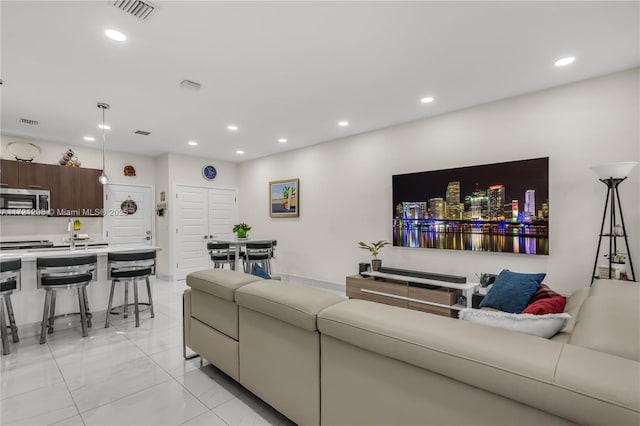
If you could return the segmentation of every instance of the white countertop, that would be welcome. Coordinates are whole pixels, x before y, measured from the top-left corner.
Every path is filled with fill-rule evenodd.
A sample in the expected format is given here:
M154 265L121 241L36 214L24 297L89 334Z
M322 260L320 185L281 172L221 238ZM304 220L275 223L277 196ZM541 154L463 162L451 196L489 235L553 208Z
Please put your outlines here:
M123 244L119 245L97 246L84 245L78 246L73 250L65 247L58 247L38 249L5 250L0 253L0 260L4 260L20 258L24 262L34 261L39 257L76 256L86 254L90 254L105 255L110 252L125 251L138 251L155 249L161 251L161 247L152 246L141 244Z

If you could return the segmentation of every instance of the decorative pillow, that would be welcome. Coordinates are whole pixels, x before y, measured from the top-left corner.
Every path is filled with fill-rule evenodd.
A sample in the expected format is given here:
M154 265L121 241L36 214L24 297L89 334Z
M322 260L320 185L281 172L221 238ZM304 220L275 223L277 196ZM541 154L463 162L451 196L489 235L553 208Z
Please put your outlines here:
M533 335L545 338L549 338L555 335L559 330L563 328L566 322L571 316L566 313L541 315L523 314L518 314L496 311L492 311L468 308L460 310L459 317L460 319L484 325L501 328Z
M525 308L545 277L546 273L530 274L515 273L505 269L496 278L494 283L491 289L480 303L479 307L491 307L503 311L513 313L521 313Z
M260 277L264 279L271 279L271 277L260 265L254 264L252 268L252 272L251 273L256 276Z
M553 297L541 299L530 304L526 307L522 313L529 314L539 315L563 313L566 305L566 297L562 296L557 297Z
M538 288L533 296L529 302L531 304L538 301L542 299L549 298L561 297L562 295L552 290L545 284L541 284Z

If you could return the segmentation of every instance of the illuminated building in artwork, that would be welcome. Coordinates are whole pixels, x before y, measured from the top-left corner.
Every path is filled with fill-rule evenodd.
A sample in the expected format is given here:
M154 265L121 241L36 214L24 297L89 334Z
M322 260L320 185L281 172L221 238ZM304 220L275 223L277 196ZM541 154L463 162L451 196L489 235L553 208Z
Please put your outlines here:
M488 203L488 215L490 220L504 220L504 209L505 193L505 189L504 185L498 184L500 185L494 185L489 187L487 191Z
M427 208L427 202L402 202L402 218L407 219L422 219L426 218Z
M439 219L441 220L445 218L445 214L446 208L445 201L441 198L431 198L429 201L429 210L428 217L434 219Z
M529 213L530 216L535 216L536 214L535 191L535 190L530 189L525 191L525 198L524 211L525 213Z
M476 184L476 188L471 195L466 196L463 206L464 210L464 214L463 215L465 220L479 220L488 218L488 199L486 191L480 190Z
M549 206L548 201L542 203L542 216L544 219L548 219L549 213Z
M457 220L461 219L462 211L460 207L460 181L452 181L448 183L446 193L446 218L452 220Z
M518 200L516 199L517 200L512 200L511 205L511 214L512 220L516 221L518 218Z

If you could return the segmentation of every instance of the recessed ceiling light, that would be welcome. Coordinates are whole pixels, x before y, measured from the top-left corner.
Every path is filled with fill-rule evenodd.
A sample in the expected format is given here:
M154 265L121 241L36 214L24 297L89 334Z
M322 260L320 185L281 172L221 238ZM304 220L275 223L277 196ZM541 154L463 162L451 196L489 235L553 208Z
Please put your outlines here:
M198 142L194 141L188 141L188 145L193 146L197 146L198 144Z
M288 140L285 138L279 138L278 141L280 143L286 143Z
M233 131L237 131L238 129L238 127L234 125L228 125L227 128L228 130Z
M83 139L86 141L95 141L95 138L94 137L86 136Z
M104 125L100 124L99 123L98 128L108 130L110 129L110 126L108 125Z
M239 150L238 151L237 149L236 154L241 154L239 155L244 154L244 151L240 150Z
M125 41L127 38L124 34L119 31L111 29L107 29L104 33L108 37L113 40L118 41Z
M337 125L344 127L349 125L349 122L347 121L341 121L337 123L339 124Z
M560 67L568 65L574 62L575 61L575 57L565 57L555 61L554 65L557 67Z
M432 97L425 97L423 98L422 98L420 102L423 103L432 103L435 99Z

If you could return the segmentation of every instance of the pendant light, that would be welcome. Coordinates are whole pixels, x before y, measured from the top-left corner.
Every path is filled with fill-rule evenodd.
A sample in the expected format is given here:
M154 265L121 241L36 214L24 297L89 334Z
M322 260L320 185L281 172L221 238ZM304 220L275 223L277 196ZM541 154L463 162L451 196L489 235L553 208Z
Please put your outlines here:
M108 183L108 177L105 171L105 143L106 139L105 128L105 110L110 108L109 104L99 102L96 106L102 110L102 169L102 173L98 179L100 183L104 185Z

